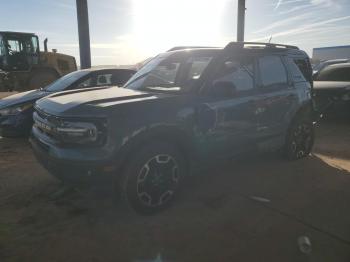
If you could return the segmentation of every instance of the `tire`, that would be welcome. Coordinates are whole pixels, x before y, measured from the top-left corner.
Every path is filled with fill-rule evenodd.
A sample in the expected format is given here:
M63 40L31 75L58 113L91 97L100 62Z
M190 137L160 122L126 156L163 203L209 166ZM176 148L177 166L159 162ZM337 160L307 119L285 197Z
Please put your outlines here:
M39 70L33 72L31 77L29 80L29 84L27 90L31 90L41 88L43 88L54 81L59 78L58 74L56 72L49 70Z
M285 154L288 160L297 160L306 157L311 153L313 146L315 137L314 126L311 120L306 113L297 117L292 123L287 133L286 142L284 149L285 149Z
M121 200L139 214L148 215L154 214L170 206L178 193L186 172L186 163L184 158L174 145L163 142L157 142L148 144L134 154L131 154L131 158L124 169L121 180L119 182L119 188L121 196Z

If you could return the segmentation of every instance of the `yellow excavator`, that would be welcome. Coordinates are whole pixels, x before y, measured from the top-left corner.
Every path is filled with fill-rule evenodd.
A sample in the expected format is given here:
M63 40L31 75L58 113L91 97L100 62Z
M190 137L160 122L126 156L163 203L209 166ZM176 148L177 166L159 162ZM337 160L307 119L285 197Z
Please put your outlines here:
M0 31L0 92L17 91L19 92L29 90L40 88L45 86L64 75L77 70L76 60L73 56L57 53L57 50L53 49L50 53L47 47L47 38L44 42L44 51L40 52L38 36L33 33L9 32Z

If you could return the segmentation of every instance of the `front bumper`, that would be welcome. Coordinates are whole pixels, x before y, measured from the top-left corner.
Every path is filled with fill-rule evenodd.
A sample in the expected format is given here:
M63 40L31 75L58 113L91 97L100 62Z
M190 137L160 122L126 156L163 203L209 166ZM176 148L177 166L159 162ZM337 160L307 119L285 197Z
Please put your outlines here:
M104 183L109 183L113 182L114 173L116 169L112 161L105 157L100 157L102 156L98 150L90 154L88 154L87 150L80 151L75 148L60 148L54 145L47 143L35 135L35 128L33 128L33 132L31 135L29 140L31 144L34 154L41 165L47 169L49 173L65 183L74 184L78 184L87 183L91 184Z

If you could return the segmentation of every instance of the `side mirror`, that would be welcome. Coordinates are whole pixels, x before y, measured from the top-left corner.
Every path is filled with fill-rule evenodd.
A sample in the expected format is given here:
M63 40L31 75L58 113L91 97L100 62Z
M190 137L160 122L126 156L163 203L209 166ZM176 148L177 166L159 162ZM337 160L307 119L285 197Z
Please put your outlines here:
M210 95L217 97L231 97L235 95L237 90L236 86L231 82L227 81L216 81L210 90Z

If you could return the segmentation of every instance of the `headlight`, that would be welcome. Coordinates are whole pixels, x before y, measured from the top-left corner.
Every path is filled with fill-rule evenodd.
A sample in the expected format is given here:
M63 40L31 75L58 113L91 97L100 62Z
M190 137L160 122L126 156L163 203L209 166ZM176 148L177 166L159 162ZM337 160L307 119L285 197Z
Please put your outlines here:
M106 124L104 121L84 122L62 121L54 130L57 136L63 143L72 144L100 145L104 143L106 135Z
M67 145L80 145L99 146L103 145L106 140L107 128L107 123L106 119L99 118L97 119L66 119L45 114L35 111L33 115L34 123L34 127L48 136L60 143Z
M33 107L33 104L31 103L27 103L29 104L24 104L17 106L5 108L4 109L0 109L0 115L3 116L11 115L15 115L24 111L28 109Z
M57 127L56 130L57 133L64 142L69 143L81 143L79 144L91 143L96 142L98 138L98 131L96 125L92 123L78 122L63 122L60 127Z

